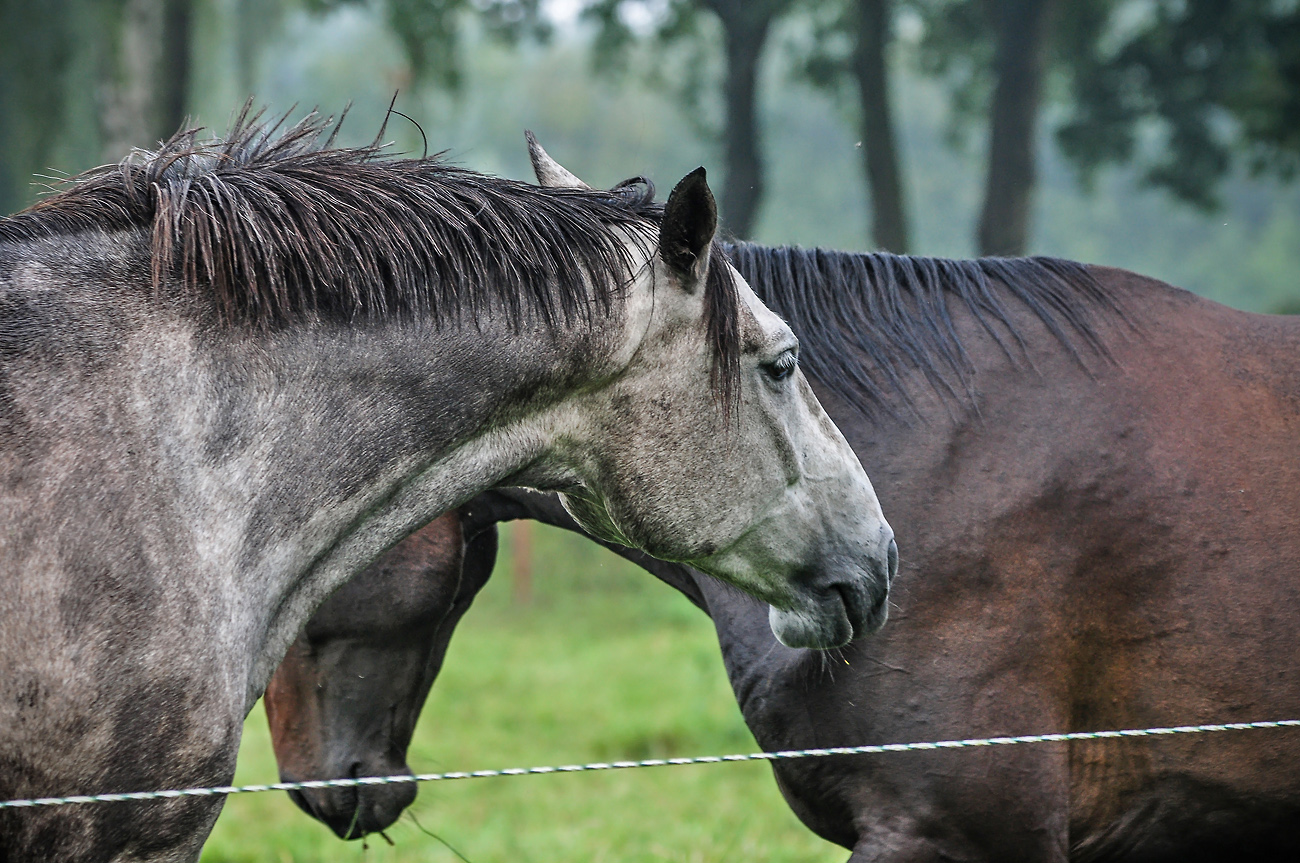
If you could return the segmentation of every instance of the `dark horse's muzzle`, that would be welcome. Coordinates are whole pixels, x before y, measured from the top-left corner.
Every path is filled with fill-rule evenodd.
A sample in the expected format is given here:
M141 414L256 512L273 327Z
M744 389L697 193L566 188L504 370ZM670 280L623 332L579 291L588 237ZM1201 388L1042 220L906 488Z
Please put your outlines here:
M341 839L352 840L385 830L397 821L406 808L415 801L418 786L413 782L335 788L291 790L287 792L295 804L307 814L325 824ZM388 775L411 774L409 769L403 764L399 769L384 771L373 775ZM354 777L372 774L357 763L349 774Z

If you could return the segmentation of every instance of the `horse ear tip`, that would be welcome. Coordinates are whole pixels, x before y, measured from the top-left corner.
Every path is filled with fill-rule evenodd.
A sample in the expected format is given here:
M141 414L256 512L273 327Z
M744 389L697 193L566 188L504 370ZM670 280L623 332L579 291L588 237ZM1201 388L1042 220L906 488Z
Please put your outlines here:
M708 191L709 187L707 182L706 169L702 166L695 169L682 178L673 189L673 193L688 193L694 195L698 194L702 191Z

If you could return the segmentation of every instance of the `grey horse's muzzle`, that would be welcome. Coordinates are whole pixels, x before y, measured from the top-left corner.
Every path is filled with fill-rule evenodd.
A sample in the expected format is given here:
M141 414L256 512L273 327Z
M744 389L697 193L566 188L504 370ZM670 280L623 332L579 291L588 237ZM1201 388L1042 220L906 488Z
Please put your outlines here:
M778 641L791 648L834 648L873 634L883 627L887 619L889 590L898 568L898 549L891 532L882 553L836 567L837 574L805 592L803 604L791 609L769 608L769 623Z

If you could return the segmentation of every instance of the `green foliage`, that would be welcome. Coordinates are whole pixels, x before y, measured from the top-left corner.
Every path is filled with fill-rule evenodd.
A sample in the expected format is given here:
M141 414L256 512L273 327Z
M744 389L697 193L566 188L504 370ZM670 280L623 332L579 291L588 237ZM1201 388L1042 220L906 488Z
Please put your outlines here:
M735 31L762 22L779 21L798 5L796 0L586 0L581 17L595 29L591 41L593 67L598 73L621 76L633 71L652 86L670 95L699 135L715 139L723 136L723 123L718 118L728 114L722 93L725 70L725 45L728 39L743 38Z
M523 606L511 600L509 531L497 573L459 628L445 667L417 730L410 763L417 772L565 763L755 750L724 676L710 620L674 591L594 544L562 532L534 527L533 602ZM777 793L768 765L698 766L562 776L522 777L422 785L413 811L418 822L475 863L494 861L724 861L746 859L795 863L840 863L848 853L816 838L798 823ZM231 799L202 855L204 863L261 863L265 861L456 861L456 856L405 818L389 832L395 847L374 836L364 856L359 842L345 844L297 810L283 794ZM255 782L276 776L260 706L248 722L236 781Z
M1147 181L1202 209L1218 207L1217 186L1236 162L1254 171L1291 175L1300 164L1300 11L1296 4L1268 0L1149 2L1136 11L1148 13L1118 35L1113 15L1108 23L1098 16L1071 57L1075 104L1073 115L1060 129L1059 138L1063 150L1086 174L1104 163L1137 159ZM1153 146L1138 146L1142 133L1154 130L1157 137ZM1105 3L1101 7L1134 13L1133 5Z
M1074 0L1058 3L1048 63L1063 86L1056 95L1069 106L1056 138L1087 188L1101 165L1136 162L1142 179L1203 210L1216 207L1218 183L1236 166L1289 178L1300 165L1300 4L1275 0ZM924 25L915 58L918 71L943 83L951 103L945 127L951 143L964 142L971 129L985 119L994 82L995 21L1009 0L910 0L901 4ZM835 38L852 25L843 0L810 4L818 35L803 62L803 73L818 86L838 86L846 71L847 53Z
M21 0L3 0L0 4L0 142L4 155L0 160L0 212L9 212L28 197L24 186L61 125L63 114L61 79L69 61L70 44L61 34L66 27L67 9L43 9ZM67 2L55 2L53 6L65 6Z
M945 134L950 145L964 144L973 123L984 120L995 83L993 70L996 51L994 17L996 10L995 2L977 2L973 0L918 0L910 5L923 21L922 37L913 56L917 70L942 82L946 88L950 102L950 112L945 121Z
M724 112L718 95L724 74L721 46L724 37L714 18L704 12L704 4L690 0L669 0L665 3L654 3L647 0L590 0L583 6L582 19L595 29L591 41L592 66L597 73L625 80L631 74L668 95L679 104L683 116L699 136L717 139L722 135L722 124L715 118ZM628 23L634 15L644 25L638 32Z
M796 5L794 0L662 0L587 0L583 8L583 19L597 26L592 48L599 68L618 65L630 48L648 36L666 45L700 38L707 35L700 27L701 13L728 20L747 21L770 21L785 15ZM635 29L629 24L633 19L644 23Z
M853 0L805 0L801 9L807 23L806 29L786 41L786 49L792 74L820 89L840 95L852 78L852 56L856 40L854 32L857 25Z

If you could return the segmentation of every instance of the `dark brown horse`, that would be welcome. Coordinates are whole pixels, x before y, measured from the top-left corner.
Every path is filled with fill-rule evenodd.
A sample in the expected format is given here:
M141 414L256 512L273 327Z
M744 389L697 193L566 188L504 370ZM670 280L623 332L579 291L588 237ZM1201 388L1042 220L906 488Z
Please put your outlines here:
M435 520L377 560L362 577L347 583L320 608L290 649L269 686L265 699L275 747L284 775L387 775L405 771L405 751L419 713L442 662L452 630L491 571L496 551L496 531L484 530L469 554L462 553L462 529L455 512ZM356 836L382 829L416 797L415 785L400 784L370 788L360 800L345 794L308 796L291 791L294 802L316 817ZM363 719L351 697L352 681L373 687L380 678L383 682L383 709L366 709ZM397 653L404 657L411 646L418 651L421 662L392 662ZM354 760L352 753L364 753L365 761Z
M748 725L764 750L1298 717L1300 709L1300 319L1243 314L1133 273L1040 260L964 262L742 247L731 250L739 271L799 335L805 368L821 400L873 475L904 549L889 628L842 651L849 665L775 642L762 605L682 566L645 562L713 617L730 679ZM773 764L779 786L797 815L820 836L853 850L852 862L966 860L1283 860L1300 856L1300 733L1279 731L783 761ZM268 694L286 778L388 771L409 740L398 735L341 753L330 729L301 727L334 761L295 759L284 747L286 717L321 709L283 697L301 688L278 682ZM494 491L461 512L471 536L483 522L520 516L567 522L554 499ZM342 683L355 710L341 722L367 725L407 684L367 674ZM369 670L435 666L447 633L372 658ZM343 834L360 804L366 830L395 819L350 791L337 793L333 826ZM390 599L354 581L351 606ZM429 578L456 581L455 567L430 558ZM457 601L476 590L486 566L478 563ZM299 642L318 652L328 647L309 632ZM375 631L406 626L399 612ZM277 681L307 670L282 667Z

